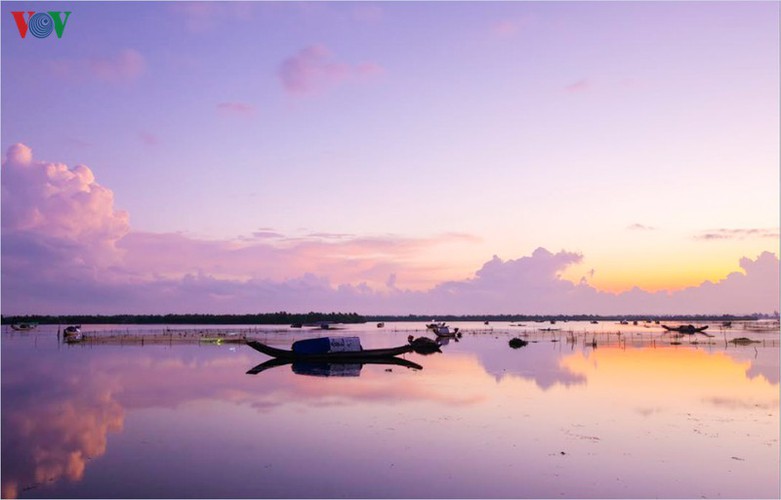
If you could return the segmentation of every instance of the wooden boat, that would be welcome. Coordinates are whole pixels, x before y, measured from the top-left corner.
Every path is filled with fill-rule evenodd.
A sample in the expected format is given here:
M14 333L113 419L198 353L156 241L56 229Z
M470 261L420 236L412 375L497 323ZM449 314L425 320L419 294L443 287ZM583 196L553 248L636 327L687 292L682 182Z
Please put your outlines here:
M293 372L300 375L327 376L360 376L360 369L365 364L392 365L421 370L422 366L416 363L396 357L382 357L380 358L358 358L346 360L340 360L336 364L332 361L306 360L300 360L277 358L271 359L259 364L245 373L253 375L269 369L280 366L290 365Z
M452 331L447 324L443 322L433 322L426 325L428 329L432 330L438 337L455 337L458 333L459 329L455 327Z
M63 334L63 338L65 342L78 342L84 339L80 329L81 325L76 326L69 326L64 329Z
M18 324L13 324L12 323L11 328L16 331L30 331L38 327L38 323L16 323Z
M365 349L354 351L320 352L308 353L300 352L272 347L255 340L248 340L247 345L260 352L272 357L283 359L300 360L320 360L324 361L333 360L361 360L381 358L388 358L413 351L413 346L407 345L389 348L377 349Z
M668 331L672 331L680 333L689 334L693 334L700 333L704 332L704 330L708 329L708 325L700 327L696 327L690 324L688 325L682 325L675 327L671 327L666 325L662 325L663 328Z

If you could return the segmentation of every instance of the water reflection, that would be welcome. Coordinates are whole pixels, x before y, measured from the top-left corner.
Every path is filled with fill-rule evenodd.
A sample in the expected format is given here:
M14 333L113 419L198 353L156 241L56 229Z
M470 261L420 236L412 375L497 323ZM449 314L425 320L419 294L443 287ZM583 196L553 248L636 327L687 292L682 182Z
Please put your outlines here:
M247 367L267 358L244 346L65 346L52 348L4 342L2 372L2 493L5 498L20 496L129 496L296 497L413 497L770 496L778 489L778 348L698 346L650 348L603 347L590 349L549 342L510 350L505 337L469 337L443 346L443 353L425 357L413 353L388 365L367 362L317 365L267 360L247 371ZM158 467L185 460L180 474L166 468L171 490L146 489L141 477ZM218 482L192 476L193 460L222 478ZM333 435L346 433L355 437L349 450ZM152 454L142 440L164 435ZM434 463L441 464L442 475L422 474ZM125 455L136 455L132 470L123 468ZM261 457L268 474L258 474L257 463ZM301 469L311 471L312 477L301 481ZM326 456L310 452L319 447L329 450ZM330 484L330 490L318 490L317 482ZM393 344L383 337L376 344ZM375 478L382 477L381 492Z
M56 364L50 356L41 363L31 363L22 370L5 370L6 365L14 364L4 356L2 390L2 494L4 498L15 498L23 491L44 483L65 479L76 481L82 479L88 462L106 452L108 433L122 431L125 412L123 406L113 396L122 384L123 374L113 375L108 372L94 372L85 366L75 363Z
M549 343L531 344L521 349L511 349L505 341L498 341L491 345L481 346L474 350L474 354L486 373L492 375L497 382L508 377L520 377L532 382L540 389L547 390L557 386L575 386L585 384L586 378L584 374L574 372L560 363L561 357L567 353L562 351L563 343Z
M319 376L323 377L334 376L360 376L364 364L382 365L391 366L401 366L407 368L420 370L424 368L416 363L400 358L391 357L389 358L379 358L355 359L348 363L309 362L305 361L295 361L288 359L272 359L259 364L247 371L247 374L254 375L274 367L290 365L293 372L300 375ZM391 371L393 368L386 368L386 371Z
M725 352L708 352L701 350L668 348L646 349L613 349L597 349L589 353L577 352L561 359L561 365L573 373L583 375L589 384L589 397L609 397L621 399L624 404L634 404L641 414L649 406L675 406L691 409L704 404L717 404L723 406L728 402L735 407L773 409L779 406L778 383L771 382L761 373L755 375L751 373L752 361L737 361Z

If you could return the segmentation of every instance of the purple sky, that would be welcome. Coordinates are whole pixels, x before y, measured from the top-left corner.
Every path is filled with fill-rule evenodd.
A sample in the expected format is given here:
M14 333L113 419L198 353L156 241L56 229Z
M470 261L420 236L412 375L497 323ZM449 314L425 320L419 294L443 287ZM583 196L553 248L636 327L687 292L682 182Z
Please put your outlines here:
M372 313L771 313L779 303L779 4L772 2L539 2L89 3L3 2L2 11L2 313L240 312L338 310ZM71 11L61 38L21 37L12 11Z

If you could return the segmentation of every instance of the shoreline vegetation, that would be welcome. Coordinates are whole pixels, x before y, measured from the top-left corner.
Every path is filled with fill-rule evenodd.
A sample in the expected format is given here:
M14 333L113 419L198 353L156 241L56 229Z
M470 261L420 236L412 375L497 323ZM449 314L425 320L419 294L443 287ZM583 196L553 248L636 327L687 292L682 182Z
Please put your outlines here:
M432 320L452 322L465 321L495 322L596 321L644 321L713 322L746 321L766 319L779 319L778 313L770 314L755 313L748 315L642 315L635 314L623 315L536 315L514 314L458 315L447 314L441 315L360 315L356 313L329 312L290 313L283 312L247 314L172 314L160 315L138 314L106 315L28 315L0 316L0 324L30 323L47 324L143 324L232 325L250 325L259 324L270 325L326 323L355 324L377 322L428 322Z

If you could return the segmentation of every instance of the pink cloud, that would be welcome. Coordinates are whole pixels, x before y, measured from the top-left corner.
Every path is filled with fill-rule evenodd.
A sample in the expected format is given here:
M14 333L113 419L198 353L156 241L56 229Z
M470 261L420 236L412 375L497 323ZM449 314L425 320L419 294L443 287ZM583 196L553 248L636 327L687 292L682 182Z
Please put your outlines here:
M742 228L740 229L715 229L696 235L695 239L708 241L717 240L725 240L757 238L764 238L779 239L779 228Z
M140 141L144 144L148 146L157 146L160 142L159 137L154 134L145 131L141 131L138 135Z
M591 84L588 79L582 79L578 81L566 86L565 91L569 93L575 93L587 91L591 88Z
M243 115L245 116L254 114L255 108L253 105L241 102L222 102L217 105L217 110L222 113L226 114L235 115Z
M252 238L259 239L275 239L282 238L285 236L280 233L270 229L260 229L252 233Z
M511 37L518 33L520 26L516 23L512 21L500 21L493 25L492 30L494 34L503 37Z
M58 78L76 82L82 82L91 78L96 81L113 84L124 84L131 83L139 79L146 72L146 62L144 57L137 51L133 49L124 49L113 55L81 59L62 59L45 61L44 65Z
M421 250L437 244L436 239L413 239L394 237L359 238L349 235L321 234L290 238L274 231L262 231L252 239L237 241L200 240L179 234L162 234L139 232L131 232L117 244L124 253L124 269L136 276L151 280L160 277L179 279L188 275L201 275L236 281L259 280L286 281L308 273L318 276L327 276L344 284L366 283L380 292L391 274L396 274L406 286L414 286L418 275L426 271L421 264L413 264L414 258Z
M251 21L253 8L252 2L211 2L197 1L185 2L181 1L170 4L170 11L176 24L183 26L191 33L199 34L211 31L223 25L230 24L240 21Z
M502 19L493 23L490 27L490 32L494 37L502 39L510 39L515 38L529 28L535 25L537 22L536 18L532 15L521 15L523 16Z
M724 279L673 292L647 292L636 288L620 294L601 292L582 280L578 285L560 277L568 267L582 262L582 255L564 250L554 253L540 247L530 255L506 261L494 255L467 279L443 282L424 289L411 289L417 278L430 274L432 265L416 261L420 254L442 244L442 238L358 237L347 234L312 233L303 238L289 238L265 228L254 239L235 241L200 240L180 234L160 234L131 231L127 212L115 209L112 191L97 182L91 168L35 160L31 148L19 143L9 148L2 164L2 305L4 314L245 312L285 310L327 310L398 314L471 314L496 313L549 314L713 314L771 312L779 305L779 257L769 252L739 261L740 269ZM472 235L454 234L445 240L476 241Z
M373 24L381 21L384 17L384 11L382 7L376 3L358 3L352 10L351 14L353 19L360 22Z
M97 243L101 241L115 242L129 231L128 214L113 208L113 191L97 183L92 170L82 164L71 168L64 164L38 161L33 160L32 149L22 144L15 144L9 148L5 160L2 164L2 230L7 231L29 231L69 240L75 243Z
M654 231L658 228L655 227L642 224L638 223L634 223L627 227L628 230L637 231Z
M95 58L90 60L88 64L90 70L94 76L101 80L114 83L119 82L129 82L137 79L146 71L146 62L142 55L138 52L132 49L126 49L111 57Z
M497 22L492 26L491 31L493 34L501 38L512 38L520 32L521 28L521 23L517 21L513 20L504 20Z
M10 298L23 304L27 301L35 302L34 295L44 295L44 301L56 300L58 294L69 294L67 284L70 280L96 276L120 262L121 254L115 243L129 232L128 213L114 208L113 192L95 181L94 173L83 164L71 168L63 164L33 160L32 149L22 144L15 144L9 148L2 165L2 287L4 302ZM94 283L97 289L101 283Z
M295 95L304 95L313 93L342 82L379 74L383 72L382 67L375 63L371 62L360 63L355 65L334 61L331 53L323 44L316 44L305 48L283 61L278 70L278 75L286 92Z

